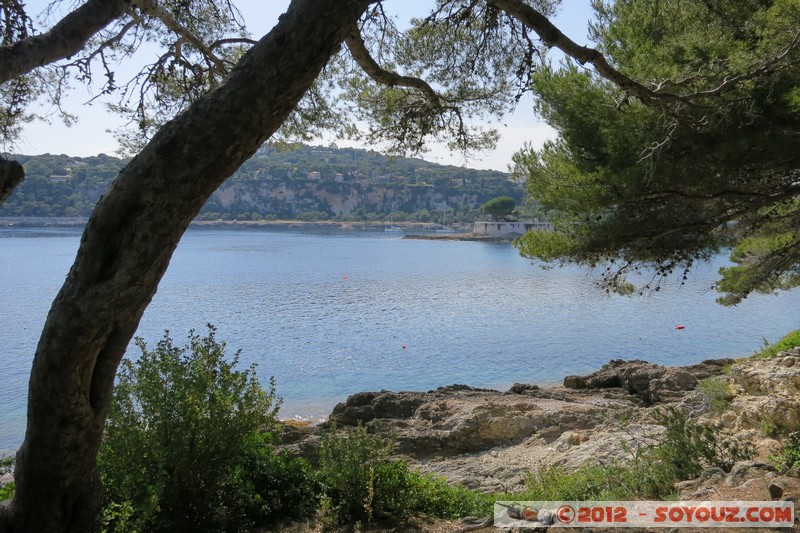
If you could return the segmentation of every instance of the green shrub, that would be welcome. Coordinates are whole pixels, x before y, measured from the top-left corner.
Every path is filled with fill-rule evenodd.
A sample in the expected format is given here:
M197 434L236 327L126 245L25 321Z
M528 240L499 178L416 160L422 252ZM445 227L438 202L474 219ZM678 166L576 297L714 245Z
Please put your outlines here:
M258 479L251 467L271 460L267 437L260 431L274 423L279 402L275 402L274 381L266 392L261 387L253 369L238 371L239 351L226 360L224 343L216 342L214 327L209 325L208 335L202 337L191 331L187 346L177 348L167 333L152 352L140 338L135 341L142 352L137 361L124 360L121 366L98 463L105 490L104 527L109 532L142 531L219 531L236 530L259 519L251 513L261 497L255 492Z
M540 469L535 473L529 474L526 479L528 489L519 499L538 501L581 500L594 500L603 501L639 498L664 499L672 494L675 481L674 471L663 462L651 460L650 453L645 453L629 462L619 463L586 465L573 472L568 472L562 467L553 466Z
M752 448L725 437L718 426L699 424L688 420L685 414L673 407L656 414L658 421L667 429L664 441L656 446L636 452L630 461L606 464L586 465L572 472L568 472L562 467L543 468L527 476L527 489L522 495L515 495L513 499L537 501L587 500L668 499L674 494L674 483L695 477L706 467L717 466L729 471L735 462L753 457ZM800 445L797 456L800 460Z
M247 502L246 514L252 518L255 524L266 524L279 519L293 519L306 518L314 515L318 509L319 498L322 491L320 477L308 461L285 452L277 452L270 446L260 447L257 453L248 455L239 473L244 481L238 486L247 488L239 498Z
M0 487L0 501L8 500L14 497L15 489L15 483L12 481ZM14 463L14 457L0 457L0 476L13 471Z
M360 425L350 431L340 430L334 426L323 437L320 450L320 468L323 481L326 487L326 494L330 501L330 507L340 523L352 523L365 520L370 520L376 508L383 505L383 496L379 488L376 495L375 484L376 474L375 467L387 465L392 448L391 443L384 443L377 437L368 434L366 427ZM391 475L387 481L391 482Z
M0 486L0 501L9 500L13 498L15 493L15 483L12 481L4 485Z
M766 435L774 438L778 436L781 431L779 427L771 414L762 414L761 419L760 430Z
M700 424L689 420L683 412L674 408L669 408L663 411L657 411L655 415L657 419L666 429L666 441L653 450L653 459L666 461L674 469L676 478L680 480L692 479L701 473L703 469L710 467L719 467L728 472L737 461L753 458L754 452L752 448L724 435L720 427L716 425Z
M765 338L764 343L764 348L753 356L760 359L761 358L773 357L780 352L785 351L800 346L800 330L796 330L789 333L775 343L771 345Z
M485 494L460 486L451 486L445 479L428 474L424 475L410 470L410 493L414 495L412 511L443 519L455 519L470 516L488 516L492 515L493 503L497 498L490 494Z
M412 471L404 461L390 460L392 445L369 433L365 427L360 426L349 431L333 429L324 436L321 448L321 474L326 486L327 505L338 523L351 524L370 521L377 517L389 516L401 519L419 513L441 518L457 518L469 515L490 515L494 498L462 487L452 487L444 480Z
M731 397L727 380L720 377L709 377L699 382L697 387L706 399L715 413L721 413L729 408Z
M788 435L783 445L781 454L776 457L771 457L780 471L785 471L792 468L800 467L800 431L795 431Z

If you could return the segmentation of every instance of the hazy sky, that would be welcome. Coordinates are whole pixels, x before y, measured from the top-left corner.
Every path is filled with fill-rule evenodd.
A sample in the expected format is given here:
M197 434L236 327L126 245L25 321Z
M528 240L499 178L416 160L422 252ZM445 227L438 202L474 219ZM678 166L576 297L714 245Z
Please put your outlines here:
M50 124L37 122L28 125L13 152L31 154L52 153L85 156L101 153L114 154L118 145L109 130L121 124L120 119L108 113L102 103L85 104L93 95L90 88L76 84L68 100L69 111L78 116L78 122L71 127L67 127L57 120ZM522 100L514 115L505 117L502 124L496 125L502 136L496 150L487 154L480 155L468 163L469 167L505 170L513 153L527 141L537 145L554 136L553 131L532 114L532 101L527 97ZM237 0L237 4L243 13L249 29L256 37L266 33L289 4L289 0ZM554 22L570 37L581 44L586 43L587 21L592 17L588 0L563 0L561 9ZM425 15L433 4L433 0L387 0L386 7L392 9L398 9L397 14L401 19ZM432 146L431 151L423 155L425 159L439 163L460 165L464 163L460 155L452 154L444 146ZM50 0L31 0L27 3L30 13L39 13ZM336 141L341 146L359 144ZM69 6L72 2L63 2L64 6ZM330 141L319 139L321 143Z

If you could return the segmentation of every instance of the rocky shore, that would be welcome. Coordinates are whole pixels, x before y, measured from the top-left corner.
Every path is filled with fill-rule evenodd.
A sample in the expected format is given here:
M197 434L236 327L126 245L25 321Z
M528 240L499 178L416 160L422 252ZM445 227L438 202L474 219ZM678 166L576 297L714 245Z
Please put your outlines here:
M547 387L521 383L506 391L478 389L463 385L453 385L426 392L367 392L355 394L335 407L328 421L342 427L362 424L395 437L396 452L419 470L443 476L451 482L484 491L514 491L523 489L526 475L542 467L561 464L567 469L628 458L636 448L658 442L664 431L653 416L655 409L672 406L701 421L719 423L738 439L749 442L757 452L755 459L737 464L729 474L712 468L697 479L681 483L677 488L681 499L701 498L766 500L800 495L800 474L792 471L780 476L767 458L778 451L781 444L770 435L800 429L800 348L769 359L711 360L685 367L665 367L642 361L613 360L591 375L566 377L563 386ZM293 428L286 431L287 446L314 461L321 428ZM721 413L715 408L712 398L697 385L710 378L724 384L728 405Z

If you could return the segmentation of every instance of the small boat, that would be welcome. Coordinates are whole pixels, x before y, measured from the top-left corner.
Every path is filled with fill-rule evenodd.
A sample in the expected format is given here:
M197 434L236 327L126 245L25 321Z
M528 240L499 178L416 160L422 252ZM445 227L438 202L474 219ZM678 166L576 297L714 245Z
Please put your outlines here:
M437 233L455 233L455 230L453 228L446 226L445 221L446 206L442 210L442 219L441 224L438 225L434 231Z
M394 205L393 203L392 210L389 215L389 225L383 230L386 232L391 232L395 233L402 232L403 230L397 226L393 225L393 219Z

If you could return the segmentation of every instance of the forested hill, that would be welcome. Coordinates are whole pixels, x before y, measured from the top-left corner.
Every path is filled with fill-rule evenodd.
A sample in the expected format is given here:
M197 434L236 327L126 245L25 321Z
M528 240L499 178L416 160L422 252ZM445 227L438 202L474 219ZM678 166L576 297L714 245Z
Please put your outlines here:
M501 172L440 165L415 158L388 159L374 151L331 146L304 146L294 149L280 149L265 146L213 195L200 214L200 219L234 219L245 220L296 219L319 220L327 219L360 220L386 217L391 211L393 220L440 220L444 211L449 220L469 220L477 217L477 208L491 198L498 196L510 196L521 202L524 192L523 185L509 180L509 175ZM102 154L89 158L46 154L37 156L13 156L25 166L26 179L0 209L0 217L27 216L86 216L127 161Z

